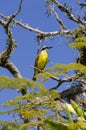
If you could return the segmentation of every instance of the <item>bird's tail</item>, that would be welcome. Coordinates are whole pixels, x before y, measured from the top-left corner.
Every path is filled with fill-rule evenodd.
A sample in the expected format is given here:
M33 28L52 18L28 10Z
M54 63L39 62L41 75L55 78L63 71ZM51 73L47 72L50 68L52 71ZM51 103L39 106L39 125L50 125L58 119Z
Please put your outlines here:
M36 81L36 77L34 75L32 79L32 80Z
M22 95L24 95L28 92L26 91L28 90L24 89L19 90L21 91Z
M17 89L17 92L20 93L20 91L22 95L28 94L26 93L28 92L26 88L21 88L23 89Z

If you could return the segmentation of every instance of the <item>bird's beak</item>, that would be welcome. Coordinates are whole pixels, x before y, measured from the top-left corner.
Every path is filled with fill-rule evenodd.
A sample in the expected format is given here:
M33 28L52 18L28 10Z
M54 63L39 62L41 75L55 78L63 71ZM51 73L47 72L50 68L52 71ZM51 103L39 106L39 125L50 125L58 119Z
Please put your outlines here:
M52 47L48 47L48 49L54 48Z

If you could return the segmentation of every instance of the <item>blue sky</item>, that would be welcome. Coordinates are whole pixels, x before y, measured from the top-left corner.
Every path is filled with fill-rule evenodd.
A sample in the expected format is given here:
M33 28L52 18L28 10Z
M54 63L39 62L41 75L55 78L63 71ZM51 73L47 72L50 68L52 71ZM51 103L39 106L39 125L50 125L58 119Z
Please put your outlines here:
M30 67L34 65L35 55L36 57L37 48L38 44L36 40L36 34L27 30L24 29L18 26L16 26L11 28L17 47L12 54L10 58L10 59L15 65L17 67L24 78L29 78L31 79L33 75L33 69ZM22 9L20 13L16 18L17 20L21 20L22 22L26 23L35 28L37 28L43 31L55 31L59 29L58 26L58 25L54 16L47 17L45 14L47 8L46 8L44 0L33 0L27 1L29 0L24 0L23 4L22 5ZM74 62L76 59L77 53L73 50L67 45L67 39L62 37L61 37L58 36L53 39L48 39L41 43L42 47L44 45L53 46L53 49L50 50L49 53L50 60L48 64L47 63L47 67L50 67L57 63L61 63L66 64L72 62ZM8 16L14 13L18 8L19 0L0 0L0 13L4 14L4 15ZM2 102L8 99L13 98L19 94L15 91L10 91L5 90L5 91L0 92L2 98L0 98L0 102ZM7 37L2 27L0 25L0 51L1 53L6 46L6 39ZM56 9L60 15L67 27L71 29L74 29L77 25L70 21L65 19L65 15L58 10ZM5 69L0 67L0 75L8 76L9 77L14 77ZM78 11L78 6L74 6L75 4L74 0L68 0L66 1L70 4L73 4L73 9L77 10L74 12L77 14L79 10ZM51 83L47 85L47 82L46 84L47 88L52 87L56 85L56 82L52 81L52 85ZM63 0L58 0L61 1L63 4L64 0ZM4 116L2 117L0 117L0 119L5 118Z
M34 65L34 61L37 49L37 46L38 44L36 40L36 34L32 32L26 30L18 26L14 26L16 27L12 27L12 29L15 41L18 47L15 50L12 55L10 59L19 69L21 73L24 77L31 78L33 74L32 75L33 71L30 67L30 66ZM47 31L55 31L58 29L58 25L54 17L55 16L47 17L45 14L47 9L45 5L44 0L38 0L36 1L32 0L28 2L28 0L25 0L23 3L21 12L20 13L16 18L18 20L20 20L26 23L35 28L39 28L40 30ZM53 48L49 53L50 57L50 61L47 66L48 66L55 63L66 63L70 62L70 60L69 56L73 57L72 56L73 52L66 44L66 40L62 38L57 37L52 40L46 40L40 45L48 45L53 46ZM16 11L18 7L19 1L19 0L14 1L8 0L9 1L2 0L0 4L0 12L7 16L10 15ZM0 26L1 31L0 32L1 37L0 38L0 51L3 51L4 47L5 47L6 35L3 35L4 31ZM7 70L2 69L1 75L3 75L3 72L7 75L11 76ZM61 16L63 16L65 15L61 14ZM66 19L63 17L64 21ZM65 22L66 24L66 21Z

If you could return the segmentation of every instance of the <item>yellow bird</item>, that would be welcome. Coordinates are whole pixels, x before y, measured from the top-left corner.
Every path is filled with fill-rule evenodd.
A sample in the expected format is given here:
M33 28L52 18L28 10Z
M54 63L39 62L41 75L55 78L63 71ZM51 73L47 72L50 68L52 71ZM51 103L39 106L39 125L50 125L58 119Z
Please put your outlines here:
M39 72L40 74L40 70L43 70L45 67L48 61L49 61L48 50L52 48L53 47L43 46L39 51L36 58L34 66L34 75L32 79L35 80L36 80L36 76Z

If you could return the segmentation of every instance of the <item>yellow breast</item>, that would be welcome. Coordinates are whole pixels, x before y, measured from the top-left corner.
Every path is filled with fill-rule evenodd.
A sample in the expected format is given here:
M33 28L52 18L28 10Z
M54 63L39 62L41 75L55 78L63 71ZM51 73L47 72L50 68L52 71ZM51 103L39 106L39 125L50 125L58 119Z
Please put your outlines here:
M37 63L37 66L36 67L40 69L43 69L47 63L48 61L48 55L46 51L41 51L43 52L40 52Z

